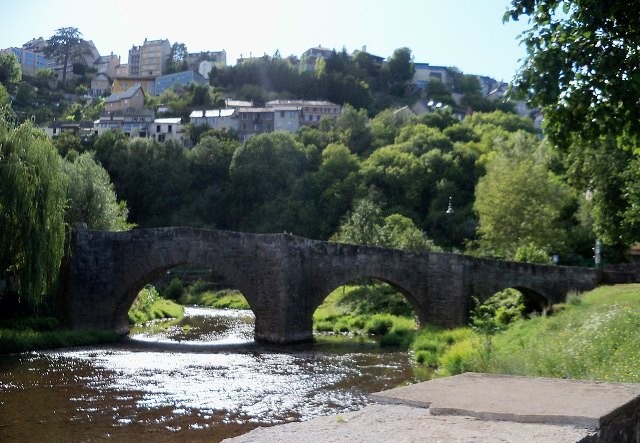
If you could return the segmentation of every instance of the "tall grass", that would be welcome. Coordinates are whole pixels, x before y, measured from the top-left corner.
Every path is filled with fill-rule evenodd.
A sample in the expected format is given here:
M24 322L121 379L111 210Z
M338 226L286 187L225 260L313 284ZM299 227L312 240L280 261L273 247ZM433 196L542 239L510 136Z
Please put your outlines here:
M469 371L607 381L628 382L640 382L640 284L602 287L581 296L573 295L562 310L551 316L540 316L527 320L517 321L506 330L489 337L470 332L469 337L445 351L437 362L440 373L445 374Z

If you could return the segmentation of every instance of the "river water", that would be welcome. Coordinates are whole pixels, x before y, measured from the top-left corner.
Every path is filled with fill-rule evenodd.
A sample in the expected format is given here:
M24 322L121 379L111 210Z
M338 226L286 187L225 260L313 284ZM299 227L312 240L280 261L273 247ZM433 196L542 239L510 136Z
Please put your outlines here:
M368 403L367 394L427 378L412 366L408 353L391 350L383 350L355 339L334 341L320 338L313 344L282 347L257 345L253 340L253 318L250 311L224 311L205 308L187 308L186 318L177 325L154 332L133 332L129 339L113 345L85 348L78 348L0 356L0 441L92 442L97 441L204 441L213 442L244 433L256 427L305 420L321 415L336 414L358 409Z

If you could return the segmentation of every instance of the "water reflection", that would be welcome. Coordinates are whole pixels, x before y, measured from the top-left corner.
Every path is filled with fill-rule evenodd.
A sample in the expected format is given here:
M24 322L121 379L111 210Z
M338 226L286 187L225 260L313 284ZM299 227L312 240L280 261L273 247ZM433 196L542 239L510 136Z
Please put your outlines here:
M44 434L49 441L89 441L135 439L141 441L172 441L177 438L190 441L215 441L247 431L259 425L268 425L357 409L368 403L367 393L396 386L417 378L405 352L385 352L352 344L281 347L262 347L252 341L253 318L245 313L226 313L219 319L221 312L192 310L185 322L171 327L158 335L143 333L116 345L87 349L76 349L1 357L0 363L0 440L30 441Z

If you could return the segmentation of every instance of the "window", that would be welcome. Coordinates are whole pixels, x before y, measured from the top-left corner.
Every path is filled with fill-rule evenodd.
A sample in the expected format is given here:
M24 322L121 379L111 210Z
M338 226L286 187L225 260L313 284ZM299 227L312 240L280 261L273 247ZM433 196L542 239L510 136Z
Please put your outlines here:
M247 113L242 113L242 118L243 120L247 120L248 118L248 117Z
M168 133L172 133L172 125L168 125Z
M160 133L161 131L161 125L157 125L156 130L157 133Z
M292 130L292 123L290 122L287 123L287 128L288 130Z

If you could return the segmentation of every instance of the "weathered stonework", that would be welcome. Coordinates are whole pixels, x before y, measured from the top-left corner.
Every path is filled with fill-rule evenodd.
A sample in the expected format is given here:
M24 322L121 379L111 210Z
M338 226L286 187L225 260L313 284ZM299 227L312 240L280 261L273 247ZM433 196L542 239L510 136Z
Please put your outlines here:
M77 230L73 233L68 264L63 274L62 313L68 326L75 329L90 328L110 330L125 334L129 330L127 311L143 286L171 268L186 264L195 264L210 268L241 291L249 303L256 317L255 338L261 341L288 343L312 340L312 314L332 290L357 278L372 277L389 283L400 290L412 305L420 322L449 327L465 325L474 296L481 302L500 290L511 287L519 289L542 306L563 301L570 290L583 291L594 288L599 282L599 274L593 269L538 265L475 258L458 254L438 253L422 253L317 241L285 234L252 234L178 227L114 232Z

